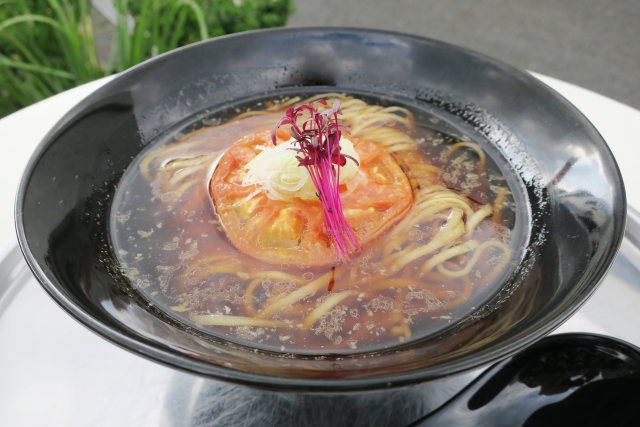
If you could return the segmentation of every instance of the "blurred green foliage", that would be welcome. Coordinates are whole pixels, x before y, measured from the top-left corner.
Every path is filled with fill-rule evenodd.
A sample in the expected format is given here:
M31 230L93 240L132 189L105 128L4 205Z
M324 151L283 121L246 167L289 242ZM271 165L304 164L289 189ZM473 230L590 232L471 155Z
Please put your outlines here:
M147 59L175 48L216 36L237 32L285 25L289 16L293 11L293 0L113 0L118 17L108 60L100 60L97 52L95 30L91 15L91 0L0 0L0 117L45 98L78 85L124 70Z

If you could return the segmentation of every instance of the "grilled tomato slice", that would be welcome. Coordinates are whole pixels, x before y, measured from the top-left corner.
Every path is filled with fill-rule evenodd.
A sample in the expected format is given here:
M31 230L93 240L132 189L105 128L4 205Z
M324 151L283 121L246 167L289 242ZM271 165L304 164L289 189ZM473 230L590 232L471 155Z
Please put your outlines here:
M274 264L288 264L302 266L318 266L332 264L336 259L336 254L330 238L325 231L323 210L320 200L303 200L294 196L289 200L273 200L256 185L242 185L246 172L245 166L262 151L272 147L270 130L265 130L247 136L234 143L221 158L210 183L210 192L217 214L229 240L241 251L258 259ZM380 145L370 141L349 136L360 159L360 166L357 174L349 181L340 185L340 193L345 217L363 248L401 218L409 209L413 201L413 193L408 179L394 158ZM278 130L278 144L288 139L288 132Z

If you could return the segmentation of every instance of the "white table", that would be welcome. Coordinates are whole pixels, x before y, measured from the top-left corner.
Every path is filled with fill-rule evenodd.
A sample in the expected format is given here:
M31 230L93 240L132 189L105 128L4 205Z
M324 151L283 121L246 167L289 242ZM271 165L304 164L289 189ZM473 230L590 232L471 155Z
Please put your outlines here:
M15 298L5 311L0 327L0 426L100 426L127 425L152 426L164 425L169 414L182 414L196 403L177 401L170 391L176 389L186 392L210 387L213 382L152 363L106 342L82 327L59 309L40 287L22 262L19 268L4 272L4 280L22 281L24 285L9 298ZM0 150L6 159L0 171L0 248L0 264L8 253L11 266L21 259L15 249L16 241L13 221L14 196L23 170L33 150L49 130L72 106L111 79L107 78L80 87L48 99L0 120ZM640 329L628 325L640 325L640 290L635 280L640 274L640 262L634 266L624 264L625 259L640 259L640 253L625 258L624 252L604 283L584 307L556 332L590 332L616 336L640 346ZM640 148L635 140L640 133L640 112L615 101L576 86L544 76L536 76L566 97L588 117L605 138L617 159L626 183L628 200L635 207L640 208L640 191L636 191L634 184L640 180L640 169L634 165ZM251 398L251 390L239 390L223 384L222 388L209 390L214 397L228 392L231 399ZM425 399L435 408L460 389L445 389L441 387L436 394L425 395ZM476 374L471 373L469 378L461 380L460 388ZM11 348L3 348L3 343L12 342ZM38 340L30 339L31 332L37 334ZM0 315L2 311L3 300L0 292ZM205 401L204 406L210 407L214 401ZM182 399L195 397L180 395Z

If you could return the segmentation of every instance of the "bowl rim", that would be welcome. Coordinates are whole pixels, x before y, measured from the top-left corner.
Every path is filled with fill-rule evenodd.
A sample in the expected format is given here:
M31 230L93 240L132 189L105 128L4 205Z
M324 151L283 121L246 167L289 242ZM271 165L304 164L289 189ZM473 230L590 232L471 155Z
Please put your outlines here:
M623 239L627 213L627 204L621 172L610 149L593 124L569 101L547 85L525 71L473 50L430 38L393 31L362 28L340 27L284 27L250 31L221 36L182 47L147 60L119 74L100 88L105 90L138 72L154 66L157 61L169 55L197 48L202 44L219 43L231 38L249 38L266 34L294 32L354 33L382 36L386 35L419 41L466 53L485 62L497 65L543 90L566 108L585 120L599 138L605 153L609 155L620 183L620 220L613 226L611 247L601 265L594 270L590 280L594 285L574 295L570 308L565 304L562 310L522 331L515 338L492 351L486 350L460 357L443 366L433 365L399 373L343 378L300 378L248 372L213 364L174 352L168 347L153 342L107 325L76 305L55 286L32 254L23 222L24 200L29 180L37 164L48 148L54 143L59 132L85 107L91 105L93 92L71 109L49 130L32 154L21 178L15 200L15 222L19 246L31 271L44 289L63 310L93 332L122 348L150 360L178 370L211 378L264 389L280 391L298 391L308 393L340 393L365 391L404 386L443 378L471 371L509 357L546 336L572 316L598 288L615 260Z

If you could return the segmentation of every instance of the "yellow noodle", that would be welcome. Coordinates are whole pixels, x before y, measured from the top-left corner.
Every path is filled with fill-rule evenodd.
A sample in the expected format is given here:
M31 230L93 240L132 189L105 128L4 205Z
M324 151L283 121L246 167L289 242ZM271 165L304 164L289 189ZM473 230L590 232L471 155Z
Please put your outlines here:
M315 323L319 320L327 313L343 300L350 296L356 295L357 293L353 291L345 291L332 295L328 298L319 306L306 317L303 322L303 326L306 328L309 328Z
M498 257L498 261L499 260L491 271L480 278L474 280L474 285L479 286L483 285L489 282L494 279L496 275L500 272L509 261L510 260L511 252L510 248L504 243L503 249L504 251L502 256Z
M421 187L417 192L415 198L415 203L417 204L421 202L426 200L434 194L436 193L455 194L447 188L440 185L429 185L431 186Z
M163 166L160 167L167 171L172 171L178 169L182 169L186 167L193 166L201 165L211 160L213 156L207 155L201 155L196 157L190 158L183 158L170 160Z
M260 319L251 317L236 316L220 315L191 315L191 320L200 325L207 326L252 326L275 327L284 327L288 326L286 323L282 322Z
M386 267L391 266L393 262L407 254L416 249L416 244L410 244L405 248L390 255L381 260L380 264ZM392 271L392 275L396 273L395 271Z
M477 248L479 244L476 240L472 240L456 246L443 251L433 257L425 263L421 269L421 273L425 273L430 271L437 265L449 259L459 255L463 254Z
M461 220L462 216L462 211L455 209L452 212L451 218L434 238L428 243L406 254L392 264L391 269L392 273L398 271L409 263L421 257L434 252L459 237L464 233L464 227Z
M264 318L278 312L283 311L295 303L305 298L313 295L321 288L327 285L331 277L335 273L331 272L328 272L305 286L294 291L290 294L280 299L274 303L264 308L258 315L259 318Z
M452 213L457 212L462 218L462 212L466 206L458 201L452 202L450 205L447 200L442 201L432 201L423 203L421 208L412 208L407 215L394 229L389 235L389 237L394 237L399 234L403 235L409 232L409 230L417 224L419 224L431 219L432 215L448 210Z
M184 303L176 306L171 306L170 308L174 311L179 312L183 312L189 310L189 307L185 304Z
M383 257L386 258L391 255L394 251L398 251L402 250L402 245L409 240L409 233L404 233L406 234L396 235L392 239L388 239L388 242L384 244L383 251Z
M438 201L436 200L428 206L419 211L412 216L408 218L396 227L397 229L393 234L402 233L407 233L413 225L423 223L429 220L434 219L434 215L446 210L456 211L461 212L461 209L468 213L466 208L472 212L474 212L467 206L456 201Z
M426 200L415 206L414 211L420 212L426 208L439 204L446 204L455 206L465 211L469 216L473 215L473 211L471 205L463 198L459 196L454 194L448 195L438 193L433 195Z
M373 113L366 116L368 118L365 120L355 120L350 129L351 134L358 135L366 128L374 125L378 126L386 124L393 124L393 121L389 121L389 115Z
M460 201L464 203L470 207L470 203L468 199L464 196L453 192L449 190L445 190L447 191L442 191L434 192L430 194L425 197L425 202L442 199L455 199Z
M275 303L284 298L284 294L280 293L271 297L265 302L264 306L267 307ZM282 280L283 277L293 277L284 272L278 271L271 271L270 274L271 278ZM343 272L344 272L344 268L341 268L333 272L333 279L339 279ZM298 277L295 281L296 284L304 283L306 280Z
M406 120L407 125L413 126L414 122L414 117L412 113L407 109L402 107L394 106L390 106L392 107L387 107L382 110L386 113L396 113L398 112L403 114L406 116L407 122Z
M456 271L447 270L444 266L440 265L438 266L438 270L442 273L447 275L451 277L459 277L466 276L477 262L479 259L483 251L491 247L499 247L505 254L510 251L509 247L505 244L501 242L495 241L486 241L475 248L474 253L463 269Z
M473 214L471 217L467 219L466 230L467 228L467 235L470 236L475 228L479 225L481 221L492 213L492 209L491 205L485 205Z
M182 275L184 277L188 277L193 275L194 273L202 271L203 265L207 265L206 269L207 268L215 266L221 266L225 265L231 269L233 267L229 265L229 255L215 255L213 256L208 256L197 260L189 264L188 268L186 269ZM238 269L240 265L236 265L236 272ZM218 261L227 261L221 263Z
M244 293L243 299L245 306L250 314L255 316L256 312L253 302L253 293L258 284L262 283L263 279L261 278L257 278L252 280L245 290L245 295Z
M202 170L202 166L194 165L195 166L190 166L180 170L177 172L173 173L171 179L165 184L169 187L175 186L181 181L182 181L194 173Z
M503 187L499 187L494 205L493 211L492 222L498 224L500 223L501 215L500 215L503 208L506 196L508 190Z
M440 171L440 168L436 166L430 164L422 163L409 163L411 164L407 164L410 173L413 171L421 171L425 172L436 173Z
M406 323L402 322L400 325L392 327L391 330L391 334L394 335L399 336L399 335L403 336L405 340L407 340L411 338L411 332L410 328Z
M387 152L394 153L405 150L410 150L414 148L415 147L411 144L397 144L387 148Z
M278 111L282 109L287 108L300 101L300 97L297 97L297 96L283 102L277 103L279 104L274 104L273 106L268 108L269 111Z
M404 133L388 127L384 127L375 128L368 130L364 130L356 135L355 132L353 135L376 142L386 147L392 146L396 144L406 144L411 146L414 149L417 144L414 140Z
M156 155L151 154L142 159L141 163L140 164L140 171L142 176L145 181L150 182L154 179L152 178L149 170L149 166L156 156Z
M467 142L459 142L449 147L449 152L450 154L457 149L465 147L474 150L478 154L480 161L479 169L479 173L482 173L484 171L486 160L485 154L478 144Z
M263 271L250 273L249 277L253 278L268 279L272 279L290 281L299 284L304 283L304 280L302 278L276 270L270 271Z
M359 269L359 263L354 263L350 270L349 278L350 277L349 283L354 283L356 279L357 273Z
M187 190L194 186L201 184L201 180L197 178L193 178L195 179L188 181L180 186L175 192L175 194L179 197L186 193Z
M463 292L454 299L445 304L444 309L452 308L460 304L468 299L471 294L472 290L472 286L471 282L467 276L463 276L462 278L464 285Z
M226 274L237 275L239 268L237 265L216 265L212 266L208 266L198 270L196 270L189 276L197 279L201 279L212 274Z
M374 283L367 288L368 291L378 290L392 288L405 288L409 287L418 288L429 288L431 291L435 286L421 281L409 278L391 278L389 279L385 279L379 280Z

